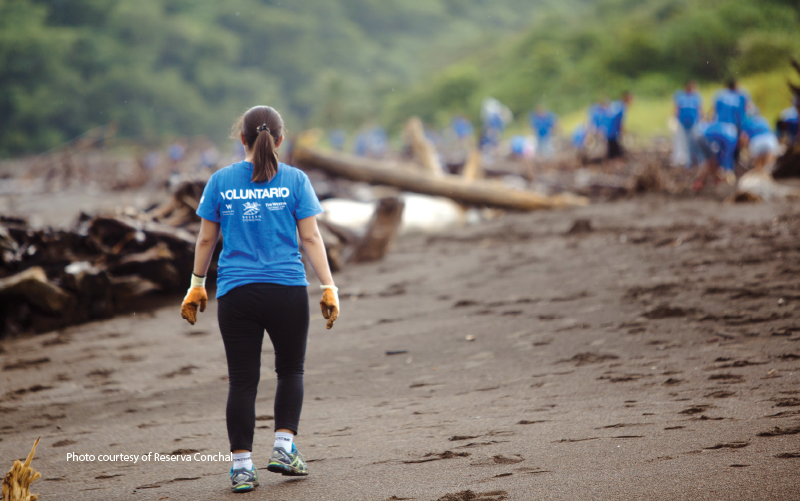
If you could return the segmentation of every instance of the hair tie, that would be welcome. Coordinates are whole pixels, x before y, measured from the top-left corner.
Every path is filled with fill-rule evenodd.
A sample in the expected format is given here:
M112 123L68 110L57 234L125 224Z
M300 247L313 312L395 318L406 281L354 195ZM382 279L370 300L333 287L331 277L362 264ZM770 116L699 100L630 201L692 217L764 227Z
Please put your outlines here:
M270 131L270 130L267 125L268 124L263 124L257 127L257 132L261 133L259 132L265 131L269 133Z

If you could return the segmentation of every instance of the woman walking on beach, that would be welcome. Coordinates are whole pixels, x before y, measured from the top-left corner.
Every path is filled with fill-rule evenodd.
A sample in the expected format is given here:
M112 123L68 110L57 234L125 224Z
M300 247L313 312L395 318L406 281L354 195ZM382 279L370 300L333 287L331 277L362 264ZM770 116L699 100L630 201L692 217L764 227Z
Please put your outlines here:
M257 470L251 459L255 422L255 403L260 374L262 340L265 329L273 344L278 382L274 406L275 424L275 442L268 467L268 471L297 476L308 475L306 463L292 441L297 433L303 398L303 372L309 320L308 284L297 241L298 232L306 254L322 285L321 308L330 330L339 313L338 290L334 284L315 217L322 209L308 178L302 171L279 162L276 151L283 141L283 121L277 111L267 106L256 106L247 111L234 126L234 133L246 148L245 160L225 167L212 175L206 186L197 211L202 220L197 242L191 286L182 304L181 316L192 324L196 322L198 309L203 312L207 303L205 278L220 232L223 236L223 249L219 257L217 282L218 322L225 348L229 375L229 390L226 413L227 426L233 460L230 476L234 492L250 491L258 485Z

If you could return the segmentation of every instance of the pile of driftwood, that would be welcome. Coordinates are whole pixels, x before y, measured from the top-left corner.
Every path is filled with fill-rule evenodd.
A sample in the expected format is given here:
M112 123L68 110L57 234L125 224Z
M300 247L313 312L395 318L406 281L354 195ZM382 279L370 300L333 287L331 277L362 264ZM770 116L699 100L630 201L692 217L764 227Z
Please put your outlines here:
M154 293L177 293L186 289L193 265L194 247L200 222L195 213L206 182L199 180L180 183L168 201L147 211L122 208L113 213L90 216L82 213L75 225L68 230L32 229L24 219L0 217L0 336L30 331L42 332L90 320L110 317L116 313L129 310L138 303L132 300ZM341 270L347 262L363 262L382 259L400 224L404 203L397 197L388 197L381 200L366 233L360 236L332 223L319 222L333 271ZM215 256L209 275L215 275Z
M0 335L31 331L41 332L93 319L109 317L130 307L132 299L141 297L155 291L176 292L187 286L192 267L197 221L191 206L194 195L199 200L203 182L187 182L179 186L170 201L147 212L125 209L112 214L88 215L82 214L74 226L68 230L32 229L25 220L0 216Z

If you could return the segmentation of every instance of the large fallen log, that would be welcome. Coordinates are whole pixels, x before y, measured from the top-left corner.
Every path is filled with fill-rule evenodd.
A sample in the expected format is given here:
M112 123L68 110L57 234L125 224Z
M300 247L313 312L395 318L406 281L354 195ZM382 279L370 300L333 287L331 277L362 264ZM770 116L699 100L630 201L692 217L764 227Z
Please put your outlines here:
M528 191L511 189L497 182L477 180L467 181L460 177L451 175L433 176L412 165L398 163L391 167L386 166L383 162L339 153L325 153L297 144L293 153L293 161L301 167L321 169L330 174L361 182L393 186L403 190L422 194L447 197L462 204L517 210L530 210L560 208L574 206L586 205L590 202L584 197L566 194L547 196Z

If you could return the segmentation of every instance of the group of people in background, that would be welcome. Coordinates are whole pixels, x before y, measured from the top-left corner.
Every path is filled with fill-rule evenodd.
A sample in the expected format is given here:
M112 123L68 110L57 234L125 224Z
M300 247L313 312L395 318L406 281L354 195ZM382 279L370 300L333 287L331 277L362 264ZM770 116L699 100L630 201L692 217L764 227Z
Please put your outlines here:
M791 143L798 139L798 118L800 106L797 100L782 112L775 128L764 118L748 92L732 78L725 87L714 94L711 110L704 114L704 106L697 82L690 80L673 96L675 132L671 161L674 166L701 167L693 187L698 191L709 182L731 177L742 151L746 151L750 166L761 170L774 161L781 149L780 142ZM556 140L561 130L558 116L541 104L528 115L529 134L517 134L504 141L504 135L514 119L511 110L497 99L488 96L480 106L480 127L476 140L472 122L462 114L454 116L446 133L426 131L431 141L438 146L445 143L478 149L488 157L507 153L510 158L552 160L555 156L558 144ZM584 158L588 157L587 150L592 149L594 158L604 156L611 161L624 156L623 138L627 111L633 100L633 95L626 91L615 101L603 100L590 106L584 123L577 126L570 135L568 144ZM357 133L354 144L355 153L362 156L381 157L388 151L388 136L382 128L370 124ZM341 151L346 144L344 131L334 131L331 135L331 146Z
M677 124L672 158L673 164L689 167L700 166L701 170L692 188L699 191L709 182L718 182L725 177L732 178L741 152L746 150L752 169L761 170L773 163L780 152L779 134L787 142L794 142L797 137L798 104L796 98L793 106L783 111L775 130L761 113L746 90L740 87L735 79L730 79L725 88L715 93L710 111L704 117L703 110L703 101L695 81L687 81L684 88L675 93L673 99Z

